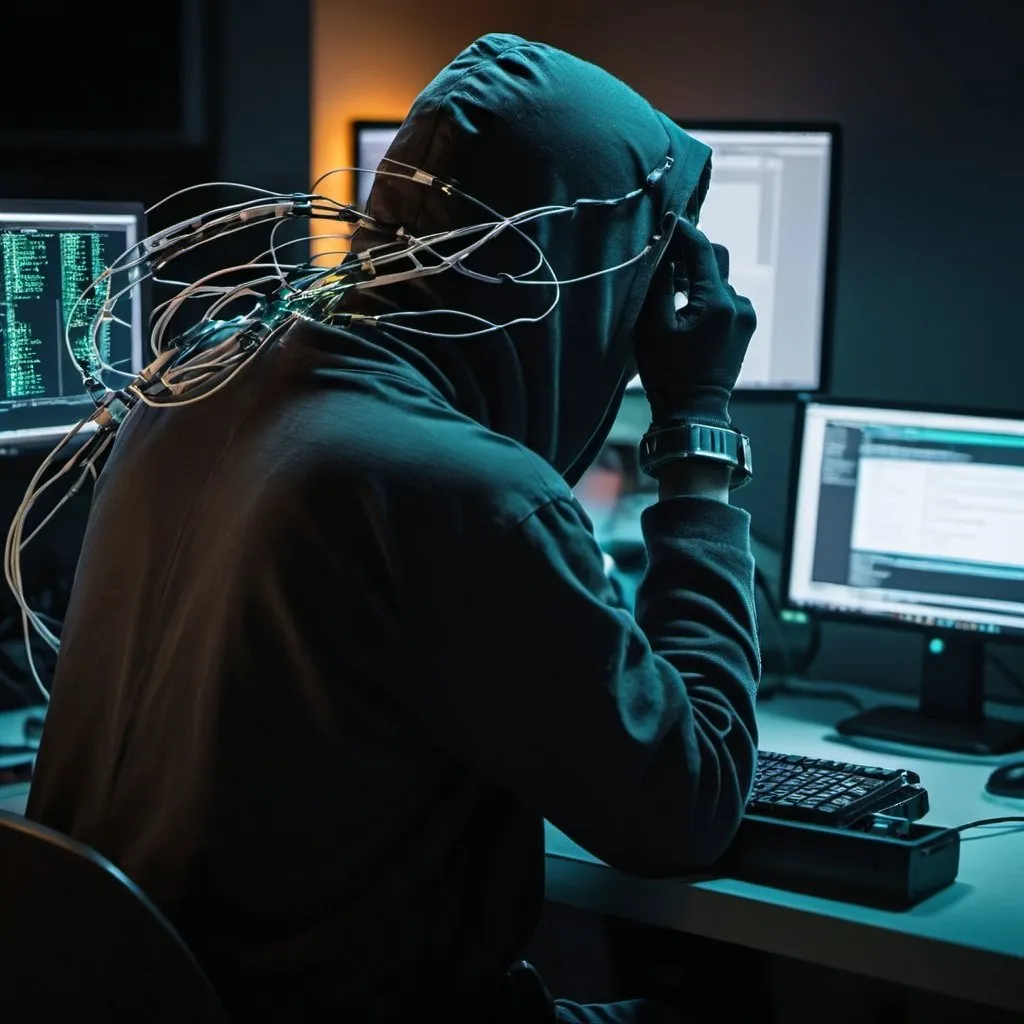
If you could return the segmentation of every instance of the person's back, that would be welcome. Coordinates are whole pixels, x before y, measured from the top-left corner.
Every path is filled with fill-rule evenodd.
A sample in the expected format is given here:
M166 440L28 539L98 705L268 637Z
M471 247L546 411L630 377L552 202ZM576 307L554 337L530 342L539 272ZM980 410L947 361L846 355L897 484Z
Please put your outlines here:
M538 198L608 200L578 207L559 229L538 228L547 248L587 282L563 287L558 313L544 319L548 288L474 282L460 270L353 293L344 308L358 317L340 331L299 321L219 393L182 409L133 409L103 470L75 583L28 814L101 849L166 910L201 957L238 1021L319 1020L332 1013L387 1022L438 1010L447 1020L492 1019L509 1004L506 970L522 954L543 900L543 817L615 866L649 874L673 873L715 861L734 834L752 781L756 739L752 708L758 672L746 514L719 500L687 495L660 502L644 516L651 561L634 620L605 578L601 554L570 488L603 442L629 373L635 325L662 251L665 217L699 205L707 186L707 152L599 69L517 37L490 36L469 48L419 100L391 157L481 190L506 213L541 205ZM385 222L421 236L443 227L451 197L440 189L383 179L354 247L371 244ZM509 134L549 122L569 155L538 145L559 166L531 192L518 168L493 164L509 154ZM585 153L613 109L597 103L574 114L558 106L574 76L620 104L608 132L634 132L599 165ZM521 324L462 339L423 320L424 311L454 308ZM506 244L514 272L484 261L477 274L528 272L531 261Z
M246 372L221 399L175 411L142 410L128 424L100 485L84 550L30 811L106 852L177 922L242 1018L288 1019L321 1007L369 1010L413 992L418 1000L473 989L511 964L537 913L536 899L510 909L508 896L533 890L542 838L536 815L451 749L450 738L418 714L409 690L442 709L446 699L434 681L428 627L447 578L459 576L459 559L485 559L495 531L511 530L537 506L569 493L556 474L531 452L483 430L446 406L425 382L336 374L338 338L304 326ZM454 623L448 623L481 690L488 687L491 657ZM480 873L505 879L498 891L477 886Z

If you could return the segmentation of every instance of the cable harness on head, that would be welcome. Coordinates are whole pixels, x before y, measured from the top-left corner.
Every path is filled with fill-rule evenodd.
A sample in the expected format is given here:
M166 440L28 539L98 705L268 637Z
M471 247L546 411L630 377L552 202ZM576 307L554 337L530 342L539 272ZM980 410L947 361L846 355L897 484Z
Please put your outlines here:
M6 579L20 607L29 668L42 697L50 697L36 665L31 642L33 631L55 655L60 649L60 635L26 600L21 568L21 552L88 481L95 478L121 424L141 404L160 407L181 406L208 399L222 390L298 318L340 329L355 323L415 335L451 338L473 338L546 319L559 304L562 287L622 270L662 251L667 240L655 234L639 252L620 263L580 276L560 280L540 246L523 228L542 219L573 214L582 208L617 207L646 195L674 166L668 155L639 187L613 199L579 199L571 204L542 206L506 217L427 172L386 158L374 173L467 201L485 216L479 223L423 236L412 235L401 226L387 224L317 191L328 177L353 168L340 168L322 176L307 193L283 194L248 185L217 181L180 190L155 204L147 214L182 195L205 187L238 188L252 197L170 225L128 248L83 291L66 318L65 345L82 372L82 382L95 407L58 444L35 472L8 531L4 562ZM345 310L345 298L353 289L379 288L451 271L480 283L549 287L552 300L540 314L496 323L460 310L398 311L369 316ZM105 323L125 323L114 312L119 303L147 282L179 289L173 297L156 305L150 316L151 361L136 374L105 363L98 340ZM188 283L164 277L171 263L220 239L257 226L270 226L268 246L249 262L216 270ZM467 262L484 247L506 233L514 234L536 254L534 265L523 273L481 274ZM278 241L281 226L297 219L338 221L347 230ZM339 251L320 253L305 263L290 263L281 256L284 248L314 239L339 241ZM78 307L87 301L98 309L88 330L85 359L72 347L71 328ZM26 536L27 519L41 497L61 480L69 487ZM468 320L466 331L446 334L414 325L417 319L440 315ZM177 335L172 331L175 317L185 304L205 299L208 306L195 324ZM357 226L388 239L358 254L347 247ZM226 317L228 309L244 302L248 312Z

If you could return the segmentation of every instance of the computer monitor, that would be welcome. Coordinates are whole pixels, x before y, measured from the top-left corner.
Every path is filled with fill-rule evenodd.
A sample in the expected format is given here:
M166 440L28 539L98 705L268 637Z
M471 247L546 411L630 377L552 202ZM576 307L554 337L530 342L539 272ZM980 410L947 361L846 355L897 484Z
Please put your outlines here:
M402 122L398 121L355 121L353 129L354 201L361 210L365 210L366 204L376 171L392 142Z
M756 398L818 392L827 387L836 228L836 199L840 132L836 125L715 122L679 120L681 127L712 149L713 180L701 214L701 229L730 250L730 279L738 291L753 300L759 323L747 352L736 390ZM354 138L356 202L364 207L377 166L398 130L400 122L356 122ZM630 382L630 390L640 390L639 377Z
M835 245L837 177L840 132L836 125L706 122L680 119L682 128L712 149L712 181L700 215L700 227L713 241L726 245L730 254L730 281L739 293L750 297L759 318L736 389L762 396L822 391L827 385L826 373L831 327L831 300Z
M803 401L798 429L791 519L783 574L786 605L826 618L915 629L924 639L922 686L919 708L877 708L839 723L841 734L977 754L995 754L1024 749L1024 727L984 716L985 642L1024 640L1024 417L809 399Z
M53 443L86 415L92 403L82 385L82 373L68 349L65 332L70 319L70 341L76 356L93 365L88 333L101 300L92 295L78 302L84 290L104 269L146 236L143 206L133 203L0 201L0 382L0 451L9 453ZM101 357L110 366L130 373L142 367L144 316L140 287L119 299L113 311L115 319L102 324L97 339ZM111 279L115 291L127 287L130 278L126 272Z

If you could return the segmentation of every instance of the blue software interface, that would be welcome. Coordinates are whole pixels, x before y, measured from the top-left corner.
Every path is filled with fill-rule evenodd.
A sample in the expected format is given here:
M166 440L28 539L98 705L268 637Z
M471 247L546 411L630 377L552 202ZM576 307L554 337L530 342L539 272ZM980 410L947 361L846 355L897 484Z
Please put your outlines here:
M1024 633L1024 419L850 406L811 402L806 405L797 477L787 589L788 602L795 607L985 634Z
M73 204L8 204L0 203L0 442L7 446L60 436L87 413L91 403L83 388L79 360L93 368L99 358L108 366L126 373L141 366L143 325L138 288L120 298L95 336L95 352L90 334L94 318L106 297L105 290L82 297L84 291L106 268L140 240L142 210L129 205L121 209L77 207ZM113 277L113 289L127 288L128 274Z

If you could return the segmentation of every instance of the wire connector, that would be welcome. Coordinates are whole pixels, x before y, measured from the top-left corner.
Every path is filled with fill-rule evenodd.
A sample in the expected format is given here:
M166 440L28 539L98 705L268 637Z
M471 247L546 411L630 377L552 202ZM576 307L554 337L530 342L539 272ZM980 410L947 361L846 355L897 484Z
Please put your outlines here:
M100 429L109 428L116 429L126 417L134 404L134 399L124 392L120 391L108 390L98 411L94 418Z

